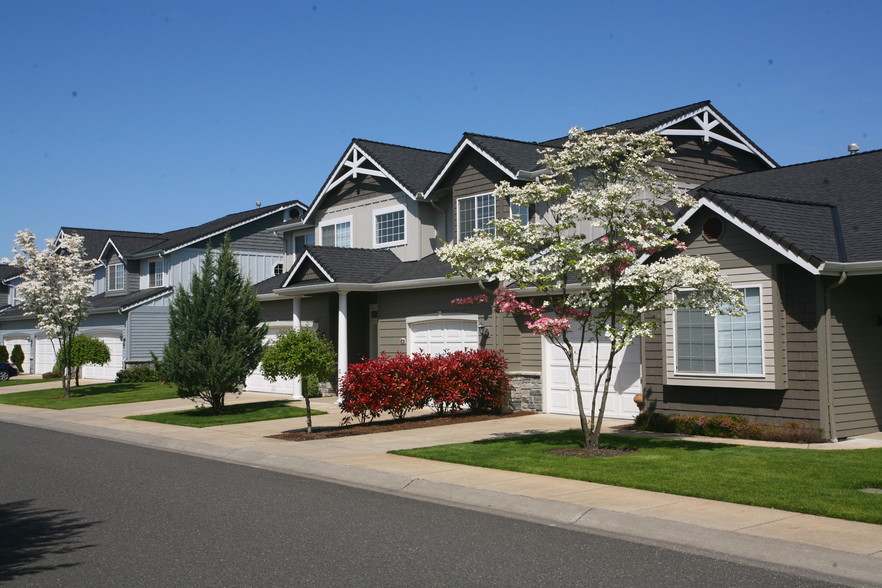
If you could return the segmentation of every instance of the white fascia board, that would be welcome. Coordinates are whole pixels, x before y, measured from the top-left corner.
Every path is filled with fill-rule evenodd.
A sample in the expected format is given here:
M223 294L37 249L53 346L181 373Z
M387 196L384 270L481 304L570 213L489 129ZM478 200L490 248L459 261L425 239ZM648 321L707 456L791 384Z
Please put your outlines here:
M756 145L749 139L729 124L719 112L710 105L706 105L693 111L687 113L669 122L652 129L648 132L653 133L665 134L663 131L683 121L694 117L704 112L707 112L713 115L718 123L722 125L740 140L743 146L748 148L747 150L761 159L773 168L779 167L760 151ZM720 141L740 147L729 140L727 140L723 137L719 137Z
M102 260L109 246L116 252L118 256L121 261L125 261L125 259L113 242L112 238L108 238L107 242L98 257L99 265L104 265L106 268L106 264Z
M353 152L365 158L412 199L416 200L416 195L410 193L398 180L362 149L358 148L357 144L353 141L350 146L341 158L339 162L324 184L303 218L304 223L310 220L316 210L318 209L327 193L335 186L341 171L346 164Z
M814 275L820 275L820 268L816 267L790 250L785 248L778 242L761 233L740 219L729 213L705 197L701 197L695 205L674 224L674 228L678 229L702 207L706 207L758 240L770 248ZM645 255L640 261L645 260Z
M282 287L272 292L283 298L288 298L292 296L338 292L363 291L389 291L473 284L478 284L476 280L468 278L451 278L442 277L438 278L430 278L382 283L343 283L319 284L304 286Z
M497 167L513 180L518 180L518 174L513 172L476 145L469 139L464 139L442 169L436 176L432 183L425 192L424 198L427 199L434 189L450 168L460 156L466 147L470 147Z
M292 278L307 259L311 260L317 269L332 283L335 281L312 255L308 251L304 251L300 256L293 268L291 269L287 278L283 283L282 288L287 288L289 283Z
M173 252L224 233L279 212L296 207L296 203L285 205L269 210L263 214L250 218L247 220L228 226L209 234L204 235L185 243L166 250L162 250L160 255L166 255ZM138 257L145 257L148 255L145 254Z
M855 262L824 262L818 269L821 274L832 275L838 275L845 271L849 276L860 275L871 275L882 274L882 260L877 261Z
M168 288L170 289L160 292L153 296L138 302L119 308L118 312L123 313L142 305L153 301L173 293L173 288Z

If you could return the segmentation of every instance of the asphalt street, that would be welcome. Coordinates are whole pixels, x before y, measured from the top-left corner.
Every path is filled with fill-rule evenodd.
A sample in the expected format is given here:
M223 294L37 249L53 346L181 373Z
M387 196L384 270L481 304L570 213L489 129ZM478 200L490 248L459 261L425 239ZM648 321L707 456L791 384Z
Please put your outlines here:
M0 423L0 580L23 586L447 586L830 586L834 584L773 569L446 506L269 471L29 427Z

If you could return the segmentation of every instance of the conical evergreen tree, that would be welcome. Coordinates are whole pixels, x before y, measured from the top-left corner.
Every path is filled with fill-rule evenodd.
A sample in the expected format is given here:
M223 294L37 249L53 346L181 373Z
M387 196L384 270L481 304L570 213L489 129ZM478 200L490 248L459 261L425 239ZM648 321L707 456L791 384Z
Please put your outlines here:
M228 234L219 255L215 256L208 244L200 271L193 275L189 289L178 289L170 306L170 332L163 359L157 363L161 378L177 385L179 397L199 399L211 406L215 413L222 413L226 394L239 392L247 376L256 369L263 351L263 340L268 328L260 321L260 307L251 283L240 272L232 252Z

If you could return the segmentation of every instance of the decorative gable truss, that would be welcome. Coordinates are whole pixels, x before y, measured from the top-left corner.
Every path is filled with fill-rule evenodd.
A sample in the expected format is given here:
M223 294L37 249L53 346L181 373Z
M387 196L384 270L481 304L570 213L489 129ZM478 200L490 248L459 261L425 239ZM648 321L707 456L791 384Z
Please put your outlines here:
M715 140L755 155L772 167L777 167L776 163L772 160L747 138L743 135L712 107L708 105L682 116L651 131L668 136L690 136L699 137L706 143Z
M415 197L393 175L384 170L380 164L372 158L356 144L352 144L320 193L317 199L318 200L327 193L348 180L355 181L359 175L366 176L371 176L389 179L413 199Z

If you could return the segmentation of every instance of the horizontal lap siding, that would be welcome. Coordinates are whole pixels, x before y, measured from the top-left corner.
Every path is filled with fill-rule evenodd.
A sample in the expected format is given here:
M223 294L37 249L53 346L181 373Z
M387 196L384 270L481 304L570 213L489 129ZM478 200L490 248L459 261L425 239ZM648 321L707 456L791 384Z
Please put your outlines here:
M155 353L158 358L162 358L164 346L168 339L169 329L168 310L156 308L150 312L144 311L133 311L129 313L129 333L127 342L129 347L127 360L134 361L148 361L152 359L151 352Z
M700 139L674 136L668 138L672 140L676 153L672 156L673 162L662 166L667 170L675 174L680 181L687 184L696 186L716 178L747 172L769 169L769 166L753 155L740 149L717 142L704 143Z
M831 291L832 311L831 338L833 394L833 415L837 437L858 435L878 431L882 425L882 329L879 325L879 302L882 297L882 278L875 276L865 277L852 277L842 286Z

